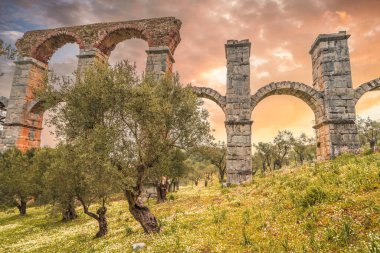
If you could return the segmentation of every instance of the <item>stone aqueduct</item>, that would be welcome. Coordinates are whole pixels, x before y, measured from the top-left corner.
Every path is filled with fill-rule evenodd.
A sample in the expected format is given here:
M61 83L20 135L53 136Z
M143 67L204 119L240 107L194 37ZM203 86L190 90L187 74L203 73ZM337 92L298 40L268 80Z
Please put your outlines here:
M251 95L250 84L250 41L229 40L225 46L227 62L227 91L225 96L210 88L202 87L192 87L198 97L209 99L215 102L225 113L225 123L227 135L227 179L229 183L240 183L251 179L251 112L260 101L271 95L292 95L302 100L314 111L317 143L317 160L331 159L343 151L355 151L359 145L356 123L355 104L365 92L380 89L380 78L367 82L354 89L352 85L349 52L347 41L350 35L343 32L333 34L320 34L310 48L313 71L313 85L287 81L268 84ZM164 73L171 72L174 61L173 54L180 41L181 21L171 17L121 22L105 23L26 32L16 45L21 57L15 62L16 68L9 100L0 98L0 106L8 108L4 124L4 132L0 141L0 150L15 146L22 150L39 146L41 134L44 109L40 102L34 98L32 90L43 82L43 75L47 71L49 59L55 51L67 43L78 43L80 50L78 57L78 72L95 61L107 62L111 52L119 42L133 38L140 38L148 43L146 70L158 76Z

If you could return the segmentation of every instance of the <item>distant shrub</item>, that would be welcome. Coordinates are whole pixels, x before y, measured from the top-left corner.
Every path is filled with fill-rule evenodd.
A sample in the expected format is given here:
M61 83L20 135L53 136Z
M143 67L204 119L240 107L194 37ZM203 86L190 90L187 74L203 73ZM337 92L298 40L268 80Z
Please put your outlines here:
M335 229L331 228L327 228L325 232L326 240L329 241L333 241L335 240L337 236L337 231L336 233Z
M221 189L221 193L224 195L229 193L232 191L228 188L224 187L222 188Z
M227 210L223 209L224 210L216 210L213 208L212 207L212 212L213 218L212 222L215 224L219 224L223 222L226 218Z
M354 232L350 223L348 222L344 222L340 228L339 235L339 239L342 245L347 245L350 243L352 236L353 238Z
M242 216L244 225L248 225L250 222L250 213L248 209L247 209L243 212Z
M133 234L133 229L129 226L127 226L126 229L126 235L128 236L132 234Z
M248 246L253 244L253 243L250 237L246 231L245 225L242 230L242 240L241 244L244 246Z
M305 194L299 199L299 204L300 206L305 208L310 207L323 202L326 198L327 200L327 193L321 188L320 187L312 186L307 189Z
M289 236L285 236L285 237L281 243L281 245L285 252L289 252L290 251L290 247L288 237Z
M174 194L169 194L168 197L169 202L170 201L174 201L175 199L175 198Z
M168 222L164 219L158 218L157 219L158 224L161 229L165 226L166 226Z

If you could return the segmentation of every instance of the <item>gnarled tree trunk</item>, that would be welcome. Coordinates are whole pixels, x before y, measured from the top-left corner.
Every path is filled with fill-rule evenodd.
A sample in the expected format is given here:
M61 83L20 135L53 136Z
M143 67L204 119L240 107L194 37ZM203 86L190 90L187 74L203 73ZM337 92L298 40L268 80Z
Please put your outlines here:
M108 232L108 224L106 215L107 211L107 209L105 206L105 202L103 199L103 205L99 208L97 210L96 214L89 211L89 205L85 203L85 201L80 197L78 197L78 199L81 203L83 207L84 213L89 216L93 218L98 221L99 229L95 237L98 238L105 236Z
M162 203L166 201L166 197L168 188L168 184L167 181L161 181L156 184L157 199L157 203Z
M107 218L106 216L107 208L103 206L97 210L97 214L98 216L97 220L99 224L99 230L96 235L97 238L104 236L108 233L108 227Z
M27 208L26 200L20 200L20 201L17 205L17 207L19 211L20 216L22 216L26 215L26 206Z
M136 220L140 223L144 230L144 232L150 234L159 232L160 230L156 217L151 213L149 208L142 203L138 201L138 195L129 190L125 190L125 195L127 199L129 206L129 210L130 212Z
M77 214L75 208L74 198L70 198L70 199L67 205L63 211L62 212L62 221L69 221L74 219L77 218Z

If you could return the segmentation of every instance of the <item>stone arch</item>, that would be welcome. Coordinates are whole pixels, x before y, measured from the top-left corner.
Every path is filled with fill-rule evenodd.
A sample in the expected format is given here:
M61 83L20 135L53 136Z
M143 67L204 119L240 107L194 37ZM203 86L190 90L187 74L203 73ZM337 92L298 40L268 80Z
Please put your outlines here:
M205 98L210 100L216 103L223 111L225 114L226 102L226 97L221 95L220 93L211 88L201 87L192 87L193 92L200 98Z
M371 91L380 90L380 78L377 78L362 84L354 90L354 104L356 105L360 98L367 92Z
M102 53L108 56L115 48L117 44L123 41L134 38L141 39L147 41L148 45L151 46L151 42L150 35L142 28L137 25L129 24L119 25L108 30L102 31L102 35L100 36L99 40L95 42L94 47L99 49Z
M311 87L305 84L297 82L284 81L282 82L277 82L271 83L259 89L255 94L251 96L251 112L256 107L259 102L263 100L263 99L272 95L290 95L298 98L302 100L311 108L315 115L316 121L320 121L323 116L323 95Z
M59 31L60 32L55 32L49 33L45 38L44 36L42 40L38 41L31 51L31 57L32 57L42 62L47 63L55 52L56 51L63 46L68 43L77 43L80 49L84 49L84 44L81 38L76 34L71 32Z
M157 18L116 22L98 23L78 26L64 27L42 30L28 31L24 33L23 37L15 43L20 57L16 62L16 69L12 85L28 87L24 89L12 89L10 97L12 106L7 109L7 141L3 148L16 146L22 150L40 146L37 138L29 138L30 134L40 131L39 125L42 125L42 116L38 122L39 115L45 111L41 102L36 102L32 90L41 85L48 69L48 63L55 51L67 43L77 43L80 49L78 64L78 72L90 64L98 61L105 62L109 54L119 42L131 38L139 38L145 40L149 46L147 64L146 68L160 75L164 72L171 72L174 60L172 55L181 40L179 32L182 22L174 17ZM2 147L2 141L0 139L0 151Z

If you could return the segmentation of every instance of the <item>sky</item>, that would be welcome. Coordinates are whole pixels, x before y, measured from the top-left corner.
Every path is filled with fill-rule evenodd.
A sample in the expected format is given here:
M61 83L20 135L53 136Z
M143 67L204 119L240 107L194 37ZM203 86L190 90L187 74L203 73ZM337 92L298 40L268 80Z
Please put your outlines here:
M226 88L226 63L224 45L228 39L249 39L251 43L251 93L271 82L289 80L312 85L312 72L309 51L311 45L319 34L334 33L344 30L350 34L349 43L353 83L354 87L380 76L380 0L241 0L184 0L180 1L170 0L150 1L96 0L3 0L0 3L0 38L12 45L25 31L102 22L121 21L170 16L174 16L182 21L181 35L182 39L174 54L175 62L174 69L179 73L184 84L191 83L196 86L204 86L212 88L224 95ZM278 131L287 129L292 131L297 135L304 132L310 136L314 135L313 125L314 115L310 108L302 101L294 97L282 95L267 97L253 111L252 141L256 143L260 141L271 141ZM110 63L114 64L118 61L125 59L135 62L140 73L145 68L147 43L142 40L133 39L119 44L111 54ZM49 62L49 67L59 74L68 75L75 70L77 62L76 55L80 52L76 44L69 44L57 51ZM356 109L359 116L380 119L380 90L366 94L360 99ZM210 113L210 122L217 140L225 141L224 115L221 109L211 101L205 100L204 106ZM9 96L14 65L11 61L0 60L0 68L5 75L0 78L0 96ZM42 145L52 145L54 139L48 129L43 131Z

